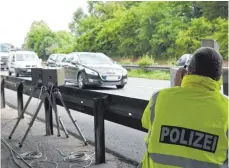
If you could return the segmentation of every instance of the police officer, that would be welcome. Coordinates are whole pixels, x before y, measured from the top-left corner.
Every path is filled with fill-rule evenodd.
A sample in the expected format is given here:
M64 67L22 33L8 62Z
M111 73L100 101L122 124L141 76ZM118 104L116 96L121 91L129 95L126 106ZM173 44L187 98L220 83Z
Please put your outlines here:
M182 68L177 71L175 82L175 87L161 90L154 94L150 100L148 105L145 110L142 119L142 126L148 130L148 134L145 138L145 142L147 150L139 167L146 168L216 168L227 167L227 160L228 138L227 132L228 128L228 99L220 93L220 86L219 82L222 72L223 59L221 55L215 50L212 48L204 47L199 49L194 53L187 70Z

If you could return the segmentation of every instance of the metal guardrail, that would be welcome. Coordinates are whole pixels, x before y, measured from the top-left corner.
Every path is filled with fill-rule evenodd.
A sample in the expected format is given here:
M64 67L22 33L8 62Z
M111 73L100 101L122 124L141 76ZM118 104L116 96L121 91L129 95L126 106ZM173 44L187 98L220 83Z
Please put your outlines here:
M144 69L148 71L153 70L168 71L170 70L170 66L146 66ZM140 69L140 66L138 65L126 65L125 64L121 65L121 66L128 70L133 70Z
M147 66L146 65L145 70L151 71L149 70L154 70L169 71L170 70L170 66L163 66L157 65L159 66L154 65L156 66ZM128 70L133 70L140 69L140 66L138 65L133 65L125 64L121 64L122 67ZM45 67L46 63L46 62L42 62L42 63Z

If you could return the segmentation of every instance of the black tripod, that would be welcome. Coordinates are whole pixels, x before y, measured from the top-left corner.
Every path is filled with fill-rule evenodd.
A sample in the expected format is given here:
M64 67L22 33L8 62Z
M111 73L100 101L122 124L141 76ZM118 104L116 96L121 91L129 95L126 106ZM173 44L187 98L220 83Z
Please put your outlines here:
M86 146L87 144L87 142L80 130L78 126L71 115L70 111L69 110L66 106L61 95L61 94L56 86L53 86L49 94L49 89L46 87L41 87L40 85L36 85L38 86L35 86L29 98L26 103L24 108L21 113L12 131L9 136L9 139L11 139L13 134L15 131L17 127L27 108L30 102L35 91L41 88L41 100L34 114L30 123L29 122L29 127L28 127L24 136L19 144L19 147L22 147L22 145L32 126L40 110L40 109L46 98L48 99L49 103L54 111L55 113L57 125L58 134L56 135L60 136L60 132L59 123L59 121L65 133L66 137L68 137L68 134L62 122L58 116L57 108L56 107L56 103L55 99L58 98L60 98L59 99L67 112L74 125L79 133L85 144ZM52 103L51 98L52 97L54 104Z
M79 127L77 123L73 118L70 111L67 107L60 92L59 91L59 90L55 85L52 90L51 88L51 94L53 102L53 107L51 107L55 110L53 111L56 113L55 117L56 115L57 131L58 131L57 135L60 136L60 132L59 123L59 121L61 125L63 130L64 130L66 137L68 137L68 134L60 118L60 116L58 116L57 106L56 103L56 99L59 99L61 103L64 107L72 122L75 127L83 140L86 146L87 144L87 142Z

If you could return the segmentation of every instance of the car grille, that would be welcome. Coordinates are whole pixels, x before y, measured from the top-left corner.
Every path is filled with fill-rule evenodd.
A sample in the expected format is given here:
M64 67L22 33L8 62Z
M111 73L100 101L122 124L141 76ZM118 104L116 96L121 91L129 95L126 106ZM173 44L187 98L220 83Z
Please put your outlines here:
M107 75L109 76L103 75L100 77L105 81L117 81L121 80L122 76L111 76Z
M100 69L99 72L101 75L121 75L122 74L122 70L118 69Z

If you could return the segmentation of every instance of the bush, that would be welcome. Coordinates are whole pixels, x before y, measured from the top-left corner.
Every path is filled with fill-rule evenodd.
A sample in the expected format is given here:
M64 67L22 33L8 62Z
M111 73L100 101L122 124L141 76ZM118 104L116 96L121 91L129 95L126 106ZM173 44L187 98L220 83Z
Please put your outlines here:
M173 59L170 58L167 62L168 65L171 66L175 66L177 61L176 58L171 58Z
M119 61L120 64L127 64L125 65L129 64L133 64L133 57L122 57Z
M146 66L155 65L156 64L154 59L148 55L146 55L142 57L136 62L138 66L139 65L143 70Z
M139 69L137 70L131 70L128 72L128 76L131 77L143 78L152 79L165 80L169 80L170 78L170 74L169 72L159 71L147 71L147 72L143 70Z

